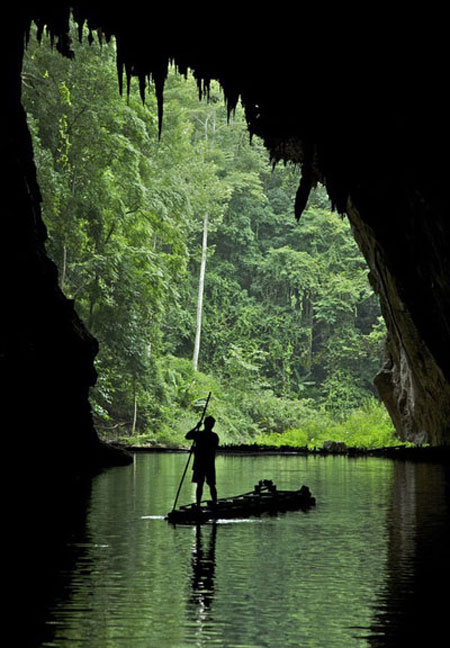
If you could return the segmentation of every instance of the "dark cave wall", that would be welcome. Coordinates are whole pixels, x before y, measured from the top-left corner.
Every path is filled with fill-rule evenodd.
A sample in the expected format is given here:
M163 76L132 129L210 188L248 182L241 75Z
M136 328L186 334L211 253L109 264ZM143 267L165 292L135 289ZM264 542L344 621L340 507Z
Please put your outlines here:
M23 449L23 459L37 465L42 474L58 471L72 473L95 470L102 461L103 446L98 439L92 422L88 393L96 378L93 362L97 351L97 342L87 331L75 312L71 301L65 298L58 286L57 268L45 253L46 230L41 217L40 194L36 179L31 140L24 111L20 103L20 75L23 47L23 32L19 23L15 34L10 32L7 108L8 113L3 190L1 272L3 278L0 358L3 404L2 418L6 434L13 434L15 446Z
M400 128L397 122L387 133L387 147L374 146L369 149L379 171L371 176L376 181L370 187L369 177L362 177L349 190L347 210L357 239L370 267L373 283L379 295L388 333L384 365L376 377L375 383L401 438L417 443L429 442L434 445L450 445L450 226L446 193L446 169L443 154L448 138L443 102L433 103L428 95L428 110L421 100L414 125L410 115L406 114Z
M385 345L385 357L383 365L375 378L375 385L389 412L400 438L417 444L448 445L450 436L450 385L435 357L419 332L406 299L405 290L400 277L394 276L389 268L389 261L384 250L377 240L373 231L362 219L355 207L349 202L348 211L349 217L355 237L371 269L370 277L373 288L379 296L383 315L387 326L388 333ZM421 287L417 285L412 306L419 297ZM430 325L424 333L430 335L437 334ZM404 236L399 243L404 242Z

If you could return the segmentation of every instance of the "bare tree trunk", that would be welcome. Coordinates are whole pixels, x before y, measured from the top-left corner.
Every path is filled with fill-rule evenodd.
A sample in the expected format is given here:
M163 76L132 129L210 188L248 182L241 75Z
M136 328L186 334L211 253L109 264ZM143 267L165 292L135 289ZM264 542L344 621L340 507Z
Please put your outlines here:
M137 416L137 400L136 391L134 388L134 407L133 420L132 424L131 435L133 435L134 437L135 432Z
M201 330L203 305L204 283L206 266L207 248L208 220L208 215L205 215L203 223L202 253L201 260L198 290L197 310L196 331L193 358L193 366L194 370L198 370L198 362L200 346Z
M312 347L313 343L314 325L313 308L311 299L308 295L304 295L303 299L302 318L302 326L306 328L307 326L309 335L308 339L307 368L308 372L310 372L312 368L312 362L313 352Z

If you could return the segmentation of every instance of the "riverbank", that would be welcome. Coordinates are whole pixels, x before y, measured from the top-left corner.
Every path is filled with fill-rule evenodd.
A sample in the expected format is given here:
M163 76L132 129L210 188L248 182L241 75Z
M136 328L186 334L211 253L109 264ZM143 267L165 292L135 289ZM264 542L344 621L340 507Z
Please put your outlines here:
M228 445L219 447L218 454L255 455L289 455L312 456L346 456L350 458L357 457L379 457L406 461L423 462L450 463L450 446L428 447L408 447L403 445L371 449L348 447L315 448L283 446L262 446L255 444L240 444L238 445ZM188 453L190 448L182 447L168 447L152 445L146 446L123 446L128 452L143 453Z
M293 402L287 410L279 399L269 407L266 401L254 402L255 407L247 408L247 415L243 409L217 397L208 410L218 421L217 431L223 446L251 445L272 447L315 448L322 448L325 443L344 443L348 447L369 449L400 445L401 441L397 437L388 413L381 403L373 399L365 402L364 406L350 411L343 415L336 415L323 409L317 410L310 404L300 401ZM126 447L130 446L182 448L186 446L185 433L196 425L201 412L194 412L187 408L182 409L172 408L165 424L152 430L135 430L134 434L125 424L116 423L107 428L103 427L100 420L96 420L96 426L100 436L106 442L122 444Z

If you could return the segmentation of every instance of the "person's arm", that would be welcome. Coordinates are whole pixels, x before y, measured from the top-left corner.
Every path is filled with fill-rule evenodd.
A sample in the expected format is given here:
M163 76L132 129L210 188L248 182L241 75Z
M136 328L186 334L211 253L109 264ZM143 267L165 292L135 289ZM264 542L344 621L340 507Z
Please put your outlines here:
M195 441L197 438L198 433L198 429L196 428L190 430L185 436L186 439L191 439Z

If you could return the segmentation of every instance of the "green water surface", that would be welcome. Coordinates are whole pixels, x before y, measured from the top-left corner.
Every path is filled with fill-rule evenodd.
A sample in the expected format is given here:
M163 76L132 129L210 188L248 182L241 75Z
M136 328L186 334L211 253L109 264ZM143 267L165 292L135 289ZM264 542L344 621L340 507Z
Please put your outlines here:
M317 500L317 506L308 512L296 512L200 527L171 526L161 517L170 510L187 455L175 454L136 454L133 465L109 470L94 479L85 528L74 532L67 549L75 555L46 617L47 639L42 646L105 648L176 648L220 646L230 648L351 647L391 645L403 645L393 640L407 625L405 599L417 584L417 543L419 522L428 529L424 538L433 537L433 524L445 518L446 510L442 492L443 469L372 458L273 456L219 456L217 462L219 497L249 491L259 479L273 479L279 488L296 489L306 483ZM187 480L179 501L184 504L194 499L193 485ZM427 504L434 501L432 518Z

